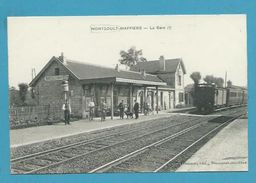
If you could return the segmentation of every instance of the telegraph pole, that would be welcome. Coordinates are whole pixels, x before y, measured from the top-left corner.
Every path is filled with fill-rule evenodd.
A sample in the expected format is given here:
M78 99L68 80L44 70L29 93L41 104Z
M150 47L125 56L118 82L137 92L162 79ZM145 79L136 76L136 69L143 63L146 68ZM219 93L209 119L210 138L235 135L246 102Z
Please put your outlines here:
M225 89L227 86L227 70L225 73Z

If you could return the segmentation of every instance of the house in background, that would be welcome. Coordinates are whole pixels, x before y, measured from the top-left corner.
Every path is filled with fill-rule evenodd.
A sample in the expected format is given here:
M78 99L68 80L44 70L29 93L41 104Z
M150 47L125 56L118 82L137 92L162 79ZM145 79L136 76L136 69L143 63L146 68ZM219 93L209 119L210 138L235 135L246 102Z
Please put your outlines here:
M159 60L150 61L144 62L140 62L133 66L131 68L132 71L145 71L145 72L156 76L168 85L159 87L158 98L159 96L159 102L158 107L159 105L160 109L165 110L171 109L176 107L180 107L185 105L185 101L184 78L185 73L186 75L186 70L183 62L181 58L173 59L165 59L164 56L160 56ZM150 96L151 100L150 101L152 106L152 100L155 98L151 97ZM152 87L151 91L155 91L154 87L153 89Z

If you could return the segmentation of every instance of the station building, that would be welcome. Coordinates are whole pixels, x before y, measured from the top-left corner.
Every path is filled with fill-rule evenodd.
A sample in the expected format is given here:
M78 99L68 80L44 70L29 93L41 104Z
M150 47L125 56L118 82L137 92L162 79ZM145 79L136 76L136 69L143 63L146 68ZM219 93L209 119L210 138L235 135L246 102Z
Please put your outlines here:
M79 62L64 58L63 54L58 57L53 56L49 61L31 82L30 85L33 89L33 92L38 105L52 105L61 107L67 97L71 105L72 115L83 118L87 118L89 111L88 105L90 101L95 101L95 112L99 111L102 100L106 101L109 110L109 114L112 118L118 109L118 104L123 100L127 106L131 106L130 109L131 111L134 104L134 100L138 101L140 105L140 112L144 111L146 103L153 111L166 110L184 105L184 75L186 72L182 59L165 59L162 57L158 60L153 61L141 62L136 65L131 67L130 71L120 70L117 64L115 69L101 66ZM63 89L63 81L68 81L68 86L69 90L65 93Z

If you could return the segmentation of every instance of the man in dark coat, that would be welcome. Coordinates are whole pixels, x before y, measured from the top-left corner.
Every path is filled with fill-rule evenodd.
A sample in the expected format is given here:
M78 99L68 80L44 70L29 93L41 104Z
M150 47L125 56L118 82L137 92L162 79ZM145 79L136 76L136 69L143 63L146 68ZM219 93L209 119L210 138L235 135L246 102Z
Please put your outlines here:
M68 124L70 124L70 117L71 109L70 104L66 99L65 105L64 103L62 108L64 111L65 125Z
M135 119L138 119L139 117L139 113L138 115L139 111L139 104L135 99L134 103L135 103L133 108L134 110L135 115Z
M120 112L120 119L123 119L124 115L124 107L123 100L122 100L118 107Z
M101 106L101 121L105 121L106 117L107 106L105 101L102 101Z

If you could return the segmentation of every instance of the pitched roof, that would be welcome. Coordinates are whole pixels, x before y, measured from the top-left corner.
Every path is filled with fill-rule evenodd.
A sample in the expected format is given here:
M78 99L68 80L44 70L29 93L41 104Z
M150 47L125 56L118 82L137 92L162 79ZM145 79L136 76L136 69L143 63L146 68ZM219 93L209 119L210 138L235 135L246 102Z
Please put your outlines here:
M176 72L176 70L179 64L180 63L183 70L184 74L186 74L186 72L184 64L181 58L178 58L174 59L165 59L165 70L161 67L160 60L149 61L145 62L139 62L134 66L131 67L131 70L137 71L142 70L144 70L149 73L167 72L174 73L172 72Z
M142 73L133 71L127 71L121 70L117 71L116 69L100 66L71 60L66 58L64 63L60 61L58 57L52 57L51 59L44 67L35 78L31 81L30 86L33 86L37 81L43 73L51 64L51 63L55 61L61 63L71 74L73 76L79 80L101 79L106 78L113 78L117 81L130 82L130 80L137 81L142 84L149 84L149 82L153 82L154 84L161 85L167 85L163 81L156 76L155 75L147 74L143 75Z
M107 78L112 77L128 79L139 80L143 80L157 82L164 82L161 80L157 77L153 75L147 74L144 77L140 72L128 71L120 70L118 71L115 69L101 66L90 64L83 63L71 60L66 60L66 62L65 67L66 67L76 75L79 80L88 79Z
M232 86L227 88L229 88L243 90L247 90L247 87L242 86L230 85Z

